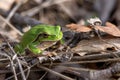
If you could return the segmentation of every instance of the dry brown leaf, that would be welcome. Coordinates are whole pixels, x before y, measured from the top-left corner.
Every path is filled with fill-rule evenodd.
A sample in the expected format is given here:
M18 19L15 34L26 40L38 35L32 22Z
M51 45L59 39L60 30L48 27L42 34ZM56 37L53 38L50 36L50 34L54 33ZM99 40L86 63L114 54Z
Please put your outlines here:
M0 8L6 10L6 11L10 10L10 9L15 1L16 0L0 0Z
M97 30L99 30L106 33L116 37L120 37L120 30L113 24L109 22L106 22L106 26L95 26L93 27ZM78 32L88 32L92 30L92 28L85 26L77 24L69 24L65 26L69 28L70 28L70 29L75 31Z
M70 28L72 30L76 30L78 27L78 25L73 23L71 24L66 25L66 27Z
M86 26L76 24L72 23L73 24L69 24L65 26L69 28L72 30L74 30L78 32L88 32L92 30L92 29Z
M109 22L108 23L107 21L106 26L102 27L104 26L95 26L95 29L97 29L108 34L112 35L113 36L120 37L120 30L113 24Z

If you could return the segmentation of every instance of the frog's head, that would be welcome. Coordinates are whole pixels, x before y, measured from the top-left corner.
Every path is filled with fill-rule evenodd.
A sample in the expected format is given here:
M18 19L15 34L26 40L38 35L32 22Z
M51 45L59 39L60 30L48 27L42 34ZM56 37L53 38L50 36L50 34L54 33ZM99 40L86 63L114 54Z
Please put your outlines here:
M61 32L61 27L59 26L48 26L46 25L43 30L43 35L44 33L43 37L40 37L40 41L57 41L62 39L63 35L62 30Z

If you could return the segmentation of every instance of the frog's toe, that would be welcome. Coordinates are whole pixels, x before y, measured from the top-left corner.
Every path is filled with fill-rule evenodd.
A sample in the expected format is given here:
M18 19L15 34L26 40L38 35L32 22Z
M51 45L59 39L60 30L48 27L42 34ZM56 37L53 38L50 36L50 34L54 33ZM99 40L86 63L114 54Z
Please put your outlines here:
M40 50L36 50L32 51L35 55L36 53L37 55L42 53L42 51Z

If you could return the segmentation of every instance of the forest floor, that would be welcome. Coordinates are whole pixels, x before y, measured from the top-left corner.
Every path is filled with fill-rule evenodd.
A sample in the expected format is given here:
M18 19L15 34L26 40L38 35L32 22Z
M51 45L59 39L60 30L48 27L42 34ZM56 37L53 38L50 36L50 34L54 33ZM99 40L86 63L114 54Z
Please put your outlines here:
M117 0L116 1L112 0L55 0L1 0L0 3L0 60L0 80L57 80L120 80L120 62L119 64L120 58L120 29L119 31L120 25L120 19L119 15L120 11L120 2ZM30 50L26 49L24 55L18 54L16 53L15 48L21 41L25 32L29 31L29 29L37 25L41 25L43 24L55 26L57 25L61 26L61 28L63 35L64 44L61 44L58 42L51 46L48 45L53 43L42 43L41 41L40 46L43 44L49 46L46 50L44 54L51 53L47 55L37 55L33 54ZM26 40L29 39L29 37L26 37ZM26 36L30 36L33 34L28 35ZM39 39L39 35L34 38L38 37Z

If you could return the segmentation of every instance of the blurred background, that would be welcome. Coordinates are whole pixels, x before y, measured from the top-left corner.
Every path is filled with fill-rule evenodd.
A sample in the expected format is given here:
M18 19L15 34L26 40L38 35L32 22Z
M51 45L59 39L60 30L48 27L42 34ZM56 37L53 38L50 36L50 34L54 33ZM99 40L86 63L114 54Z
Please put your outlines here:
M104 25L108 21L114 24L119 28L120 28L120 0L0 0L0 33L8 39L12 42L19 42L21 37L25 31L38 24L58 25L62 26L62 30L65 34L66 31L66 33L65 37L70 37L65 39L71 44L71 41L73 42L73 44L77 43L81 40L86 38L88 39L88 35L87 37L85 36L90 34L82 35L73 31L71 31L67 28L66 27L67 24L69 24L73 23L78 24L82 23L83 20L86 20L92 17L99 17L102 21L102 25ZM74 67L78 67L80 73L76 70L69 69L67 65L65 69L63 68L66 66L62 67L60 63L56 66L54 68L55 71L61 73L67 70L68 69L67 73L70 78L72 74L77 75L78 76L72 76L78 80L88 80L86 77L91 78L87 72L90 72L94 78L95 72L94 74L93 70L88 70L87 67L97 69L99 66L99 71L98 70L96 72L99 74L96 74L95 79L90 79L91 80L98 80L96 79L103 80L114 80L112 79L104 79L104 73L106 78L111 78L111 76L115 76L113 74L117 72L118 73L120 72L119 66L120 64L114 67L109 67L118 61L118 54L115 53L110 53L112 52L119 50L119 47L115 47L119 45L119 38L116 39L118 39L117 41L113 39L113 41L109 42L109 38L105 41L98 37L94 39L91 39L91 41L84 42L84 41L79 44L83 46L77 46L74 50L79 53L79 49L81 48L82 49L83 47L83 51L80 57L76 58L76 63L79 61L88 61L88 62L93 60L95 61L103 59L106 57L109 59L114 59L116 58L117 60L113 62L106 62L104 65L104 62L99 64L93 63L91 64L89 63L81 65L82 64L69 64ZM30 75L31 80L34 80L40 76L40 73L44 78L46 74L44 75L39 72L34 72L34 73ZM88 53L92 50L93 59L89 57L89 53L88 57L84 58L84 54L85 56L88 49ZM109 53L108 56L100 56L96 57L93 55L97 53L102 54ZM53 80L53 77L55 77L55 80L58 80L55 74L53 76L50 72L48 79L50 77L52 78L48 80ZM0 35L0 47L1 45L1 43L5 42L5 38L4 40ZM16 55L11 56L10 54L10 58L14 60L14 56L16 59ZM105 51L109 51L107 52L102 52L105 45ZM83 68L81 72L79 68L84 67L85 65L85 69ZM118 33L113 28L113 33ZM106 71L104 70L102 71L100 69L106 68L107 67ZM29 58L31 59L29 60L31 64L33 58ZM92 43L94 45L95 43L95 46L91 47ZM1 51L5 48L1 47ZM6 76L6 72L2 75ZM74 45L70 45L69 46L69 47L73 46L74 48ZM65 55L61 56L64 60L64 56ZM1 77L2 77L0 74L0 80L2 80ZM4 62L3 61L0 65L2 64L2 66ZM99 52L96 52L97 48ZM112 72L108 74L107 73L107 72ZM71 39L75 39L74 40L69 40ZM110 47L107 45L110 44ZM20 56L21 60L23 59ZM48 66L51 67L51 64ZM100 73L99 73L100 70L102 72ZM120 77L120 74L117 76ZM86 79L83 79L84 76ZM75 36L75 34L77 35L79 36ZM95 53L93 50L95 49ZM8 49L8 53L10 52ZM41 65L37 65L37 67L39 66ZM72 73L69 75L68 73ZM103 44L107 43L106 45ZM35 60L34 63L36 64ZM0 54L3 55L3 53ZM100 48L99 46L100 43ZM111 58L110 55L110 54L111 54ZM117 54L117 59L116 57ZM29 64L28 67L29 69ZM65 79L68 80L70 79Z
M25 32L23 31L26 26L33 26L37 24L44 23L44 24L59 25L63 27L62 31L63 30L64 31L66 30L65 25L71 23L78 23L82 21L80 20L85 20L91 17L95 17L94 16L98 17L102 20L103 24L104 25L106 21L110 21L111 22L119 27L120 25L119 20L120 22L120 15L119 17L120 9L120 1L118 0L0 0L0 15L11 24L22 32ZM1 22L2 23L1 27L3 32L4 28L6 30L6 27L4 26L7 26L5 21L1 19L0 23ZM15 36L15 31L9 31L10 29L11 28L7 28L7 29L9 32L9 34L11 34ZM31 19L35 19L35 22L33 21ZM14 30L13 28L12 30ZM16 16L17 15L19 16Z

